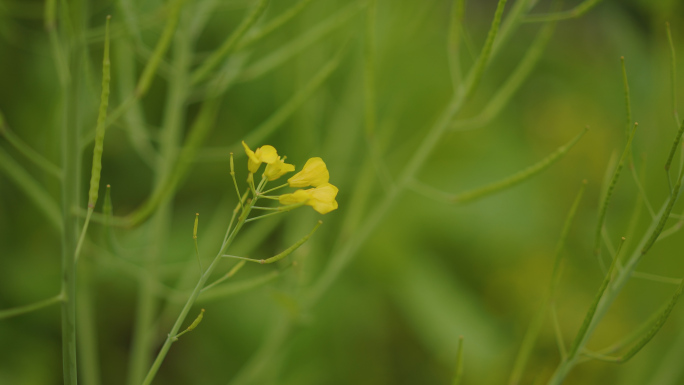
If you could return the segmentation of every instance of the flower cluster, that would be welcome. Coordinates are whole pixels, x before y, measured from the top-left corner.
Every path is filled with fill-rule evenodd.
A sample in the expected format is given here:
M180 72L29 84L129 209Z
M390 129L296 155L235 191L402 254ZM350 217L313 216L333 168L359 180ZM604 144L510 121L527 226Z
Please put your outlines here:
M288 185L295 188L312 187L308 189L299 189L293 193L283 194L278 197L279 202L284 205L308 205L321 214L325 214L338 208L338 204L335 199L339 188L329 183L329 173L323 160L317 156L309 159L304 165L303 169L288 179L287 184L280 187ZM275 180L287 173L295 170L294 165L285 163L285 157L278 156L277 151L273 146L267 145L258 148L253 152L243 140L243 146L248 157L249 181L253 180L253 174L257 172L263 162L267 164L263 175L269 182Z

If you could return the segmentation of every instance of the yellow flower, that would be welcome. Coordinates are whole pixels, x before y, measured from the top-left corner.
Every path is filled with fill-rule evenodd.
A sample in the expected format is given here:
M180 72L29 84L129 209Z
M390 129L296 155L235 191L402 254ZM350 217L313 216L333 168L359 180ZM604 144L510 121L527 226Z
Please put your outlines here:
M276 161L267 165L264 172L264 176L270 181L276 180L286 173L294 171L295 168L294 165L284 163L284 159L282 160L278 156Z
M248 169L251 173L255 173L263 162L269 164L276 162L279 158L276 150L273 146L267 145L260 147L255 151L251 150L243 140L242 144L249 159L248 162Z
M291 194L284 194L280 196L279 200L281 204L288 205L302 203L313 207L313 209L322 214L325 214L338 208L338 204L335 198L338 192L338 188L328 182L315 188L304 190L298 190Z
M322 159L318 157L308 159L302 170L290 178L288 179L289 187L306 187L310 186L317 187L328 183L329 179L329 173L325 164Z

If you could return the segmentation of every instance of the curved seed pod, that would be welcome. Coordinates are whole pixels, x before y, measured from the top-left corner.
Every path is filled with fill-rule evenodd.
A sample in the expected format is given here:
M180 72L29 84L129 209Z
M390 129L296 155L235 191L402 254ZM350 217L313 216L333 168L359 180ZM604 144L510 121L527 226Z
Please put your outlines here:
M97 121L95 141L95 146L93 152L93 158L90 183L88 206L89 210L93 209L97 201L102 164L101 163L103 151L103 145L105 134L105 124L107 113L108 103L110 91L110 70L109 47L109 27L111 16L108 16L106 23L105 42L103 65L102 91L98 117Z

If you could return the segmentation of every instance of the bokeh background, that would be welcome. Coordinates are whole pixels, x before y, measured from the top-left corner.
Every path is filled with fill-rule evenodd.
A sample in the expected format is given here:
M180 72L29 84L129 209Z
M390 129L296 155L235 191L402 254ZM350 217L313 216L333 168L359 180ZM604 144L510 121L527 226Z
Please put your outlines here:
M446 52L451 1L377 1L375 20L376 131L371 146L365 132L364 54L368 12L362 1L315 0L278 31L231 55L229 63L243 70L222 97L219 115L188 174L166 207L161 231L158 218L132 229L114 229L113 241L99 224L92 224L79 268L82 304L90 304L97 351L89 356L98 364L102 385L130 382L131 345L138 313L152 314L148 333L153 349L142 357L143 363L155 354L179 309L178 300L198 276L191 231L195 212L200 213L199 245L205 267L216 252L236 200L228 170L228 152L306 88L339 54L340 62L264 140L249 146L273 145L299 168L312 155L327 161L332 183L340 187L338 210L324 216L324 225L308 243L289 258L298 262L296 267L247 265L227 284L247 282L271 273L269 281L248 290L237 290L201 300L188 317L206 308L203 324L174 344L156 380L160 384L449 384L453 376L459 336L464 338L464 384L498 384L506 382L522 337L549 283L553 251L567 212L584 178L590 182L567 241L563 277L555 303L565 343L570 344L603 277L592 250L601 187L610 159L624 148L625 112L620 56L625 57L632 98L633 119L639 122L633 153L650 202L658 208L668 194L664 165L676 128L671 106L670 60L665 23L670 22L676 52L684 59L684 4L675 0L604 0L582 17L559 22L550 43L529 77L498 116L477 130L446 133L418 175L418 180L445 192L458 193L501 179L542 159L589 125L591 131L559 162L526 183L467 205L450 205L406 190L314 308L302 307L301 296L317 280L333 253L350 240L385 197L388 184L374 173L384 167L391 178L398 175L453 93ZM56 165L60 163L60 88L43 23L43 1L0 0L0 108L11 130ZM18 306L54 296L60 289L60 236L24 192L0 167L0 309ZM123 119L106 132L102 182L111 184L115 215L126 215L140 205L152 190L156 171L131 144L128 125L139 124L148 133L152 152L162 135L176 47L172 44L148 95L139 104L143 122ZM142 39L131 46L117 1L88 1L88 65L83 72L82 130L94 130L100 87L104 16L112 14L112 107L125 99L117 83L123 56L128 55L139 74L169 15L164 1L146 0L133 4ZM54 307L0 321L0 384L62 384L59 306ZM684 320L680 303L658 335L632 361L622 365L591 361L575 367L567 384L678 384L683 382ZM676 285L633 278L588 345L599 350L628 334L669 298ZM320 216L307 208L248 226L231 252L260 259L275 254L308 232ZM458 118L475 117L515 67L540 28L537 24L523 24L488 67L479 89ZM237 26L256 1L217 0L192 48L191 67L200 64ZM462 67L469 68L485 39L497 1L466 1L465 40L461 48ZM684 276L680 232L656 244L638 271L677 278ZM607 215L607 231L614 240L625 234L638 191L627 170L618 184ZM553 330L548 318L522 383L544 383L560 360ZM0 150L12 157L58 201L59 184L0 138ZM187 91L182 130L187 133L203 96L201 87ZM294 0L272 1L256 28L295 6ZM190 23L207 0L187 0L179 24ZM92 148L83 150L83 197L86 193ZM146 282L155 282L149 302L138 301ZM246 177L245 157L235 158L239 181ZM365 206L353 204L355 190L370 194ZM551 1L541 0L532 13L551 10ZM270 69L269 61L285 52L295 52ZM637 228L642 232L650 222L645 208ZM227 272L234 262L225 260L218 272ZM570 9L581 2L567 0L561 6ZM312 38L321 24L330 30Z

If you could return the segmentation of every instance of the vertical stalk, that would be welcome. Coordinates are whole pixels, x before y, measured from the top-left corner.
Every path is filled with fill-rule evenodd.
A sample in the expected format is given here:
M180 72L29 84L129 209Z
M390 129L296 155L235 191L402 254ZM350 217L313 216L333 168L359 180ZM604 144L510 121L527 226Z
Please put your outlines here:
M82 382L87 385L101 385L100 357L98 349L97 329L94 305L92 293L94 286L91 278L94 274L90 259L82 259L78 262L79 278L79 283L77 293L77 298L79 306L76 310L78 323L80 332L77 341L80 354L80 364Z
M78 106L79 102L81 76L69 76L62 84L63 107L61 144L62 148L62 164L63 176L61 194L63 230L62 235L61 284L62 307L61 311L62 333L63 377L65 385L76 385L78 380L77 375L76 316L76 276L75 255L78 233L78 222L73 210L80 204L80 158ZM75 0L68 3L61 3L60 37L65 40L63 46L66 51L67 68L70 74L80 74L85 56L85 46L82 33L85 23L85 14L84 5L81 0Z

